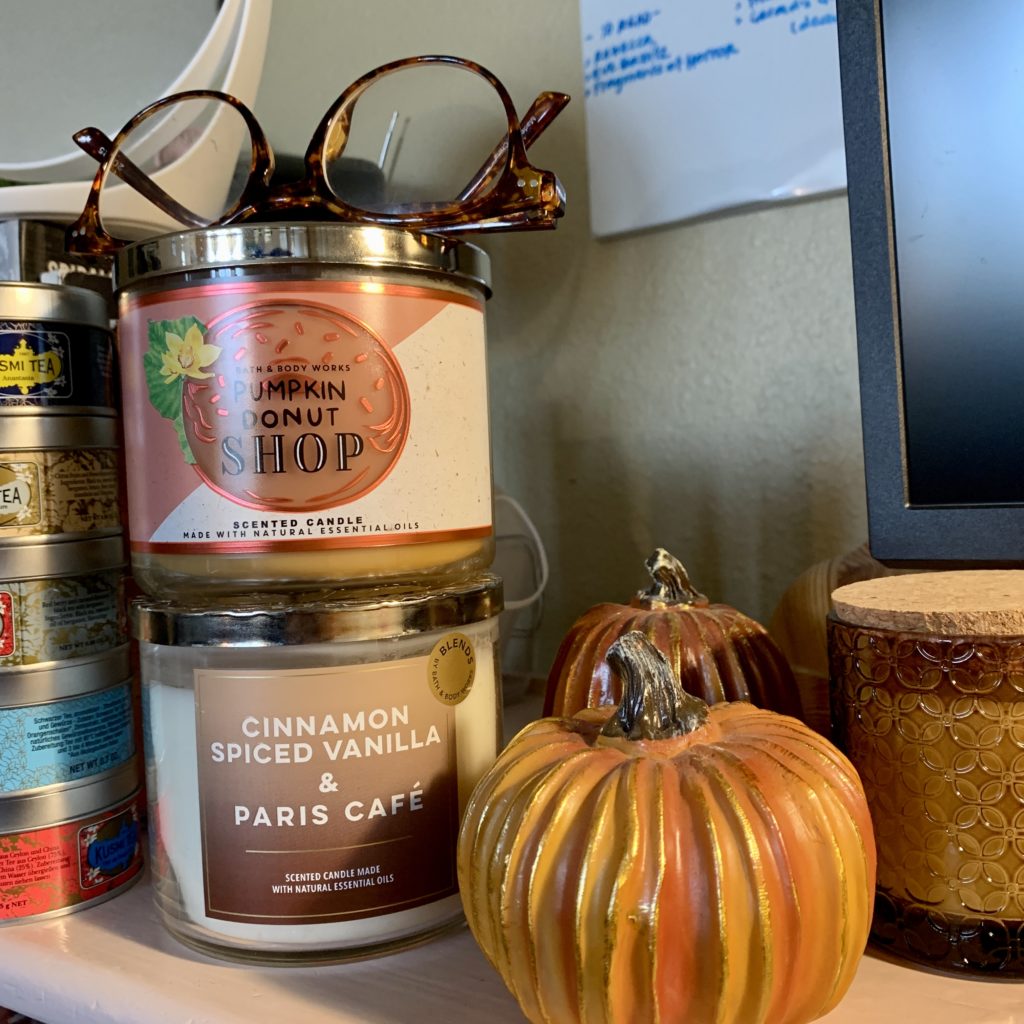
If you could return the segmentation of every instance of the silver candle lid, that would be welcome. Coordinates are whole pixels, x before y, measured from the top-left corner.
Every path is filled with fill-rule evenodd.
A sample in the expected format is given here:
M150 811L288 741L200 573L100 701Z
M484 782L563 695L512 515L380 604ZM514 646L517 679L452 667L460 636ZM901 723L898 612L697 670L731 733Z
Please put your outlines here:
M404 585L385 586L363 591L323 591L306 594L262 594L247 598L225 598L215 603L184 604L141 598L133 603L133 629L138 640L160 645L187 647L262 647L382 639L455 628L498 616L503 607L502 581L495 575L485 574L445 586L427 588Z
M490 266L487 254L475 245L435 235L373 226L335 223L287 223L281 222L200 229L164 235L127 246L118 255L114 271L115 288L122 291L143 281L188 271L243 268L266 271L300 264L339 267L405 270L443 276L480 288L490 295Z

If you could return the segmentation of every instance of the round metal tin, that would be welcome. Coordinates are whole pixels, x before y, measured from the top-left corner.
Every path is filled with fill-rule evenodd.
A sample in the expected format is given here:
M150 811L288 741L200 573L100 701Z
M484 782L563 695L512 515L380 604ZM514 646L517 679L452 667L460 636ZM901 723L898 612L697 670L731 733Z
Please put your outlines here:
M119 290L138 285L141 281L186 272L219 270L229 274L233 268L273 268L278 275L286 265L310 265L414 271L451 278L483 289L490 296L490 265L486 252L473 245L439 236L371 226L324 223L271 223L202 229L161 236L128 246L118 255L114 270L115 288Z
M23 321L53 321L86 325L108 330L110 325L106 302L101 295L88 289L70 286L28 282L0 282L0 320Z
M434 588L381 587L366 591L327 591L305 595L261 595L250 600L231 599L231 603L182 605L166 601L136 600L133 605L134 633L139 640L160 645L192 647L219 646L263 647L388 638L460 626L497 616L503 608L502 582L496 575L484 574L454 585Z
M36 283L0 282L0 411L5 415L24 415L38 412L113 417L116 413L113 339L105 299L89 289Z
M33 831L77 820L125 801L140 788L140 764L137 756L116 771L100 779L81 785L72 784L55 788L4 797L0 802L0 835Z
M88 784L115 773L135 755L135 732L132 705L131 678L119 680L101 690L58 699L0 707L0 735L3 739L3 757L0 761L0 801L22 794Z
M132 672L129 643L110 651L61 663L50 662L40 665L26 665L0 670L0 708L46 702L101 690L131 677Z
M128 640L124 599L125 555L120 535L91 540L50 543L9 544L0 547L0 677L10 672L36 672L75 664L80 659L104 654L119 648Z
M134 758L119 769L93 781L7 796L0 800L0 834L4 841L4 876L0 883L0 925L43 919L83 909L114 896L139 878L142 868L142 801L138 758Z
M0 570L0 586L6 583L30 579L44 579L91 574L125 567L127 563L123 540L119 535L86 540L18 544L2 548L2 566Z
M59 541L121 533L119 440L117 422L111 418L42 414L5 417L0 411L0 544L30 544L41 540Z

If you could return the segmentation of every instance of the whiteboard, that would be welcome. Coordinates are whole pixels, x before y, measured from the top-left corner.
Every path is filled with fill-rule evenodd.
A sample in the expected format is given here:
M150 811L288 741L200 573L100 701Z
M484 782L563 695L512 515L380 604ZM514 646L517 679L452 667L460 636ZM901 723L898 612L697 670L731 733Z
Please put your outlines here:
M580 0L592 233L607 236L733 208L845 188L845 164L834 0L666 0L661 8L631 6L627 0Z

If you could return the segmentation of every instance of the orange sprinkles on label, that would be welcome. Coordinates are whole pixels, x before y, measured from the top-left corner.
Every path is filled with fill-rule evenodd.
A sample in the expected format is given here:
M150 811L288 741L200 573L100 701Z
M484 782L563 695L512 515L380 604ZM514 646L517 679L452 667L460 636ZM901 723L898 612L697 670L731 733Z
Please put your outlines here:
M385 341L351 314L310 303L255 303L229 312L208 324L202 351L216 353L203 375L191 373L182 391L182 424L198 472L212 488L239 504L263 510L298 511L322 509L349 503L376 487L389 473L407 442L410 415L409 393L402 370Z

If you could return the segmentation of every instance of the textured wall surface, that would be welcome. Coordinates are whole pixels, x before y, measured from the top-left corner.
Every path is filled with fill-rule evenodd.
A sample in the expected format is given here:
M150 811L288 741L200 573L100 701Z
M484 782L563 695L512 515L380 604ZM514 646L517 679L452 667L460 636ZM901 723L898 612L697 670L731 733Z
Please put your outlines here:
M577 6L574 0L523 0L517 5L408 0L361 4L349 0L277 2L257 111L276 147L301 152L321 112L349 81L380 62L416 53L448 52L477 59L504 79L521 111L541 89L562 89L577 98L532 151L537 165L557 170L569 196L569 213L555 233L488 238L484 243L493 259L495 294L488 309L495 482L525 504L544 540L553 566L534 663L543 672L571 619L596 601L626 599L644 581L643 560L656 544L668 547L689 566L695 581L705 592L765 621L785 587L809 563L854 547L866 534L846 198L819 199L598 242L589 233Z

